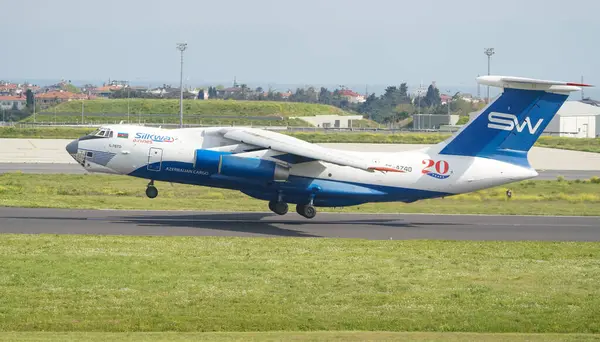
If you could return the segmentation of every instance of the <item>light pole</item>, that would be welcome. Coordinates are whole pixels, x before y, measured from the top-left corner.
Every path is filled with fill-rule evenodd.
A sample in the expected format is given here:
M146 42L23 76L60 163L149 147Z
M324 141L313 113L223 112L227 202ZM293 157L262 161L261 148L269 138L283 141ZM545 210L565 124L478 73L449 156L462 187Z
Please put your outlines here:
M495 48L485 48L484 53L484 54L488 56L488 75L490 75L490 70L491 56L495 54L494 49ZM488 84L487 89L487 103L489 103L490 99L490 88Z
M183 73L183 53L186 49L187 47L187 43L177 43L177 49L180 51L181 55L180 77L180 128L183 127L183 89L182 85Z
M81 122L83 126L84 123L84 100L82 99L81 115L81 117L82 121Z
M128 92L127 91L128 96L127 101L127 115L128 119L127 122L129 125L130 121L130 87L128 84L127 88Z

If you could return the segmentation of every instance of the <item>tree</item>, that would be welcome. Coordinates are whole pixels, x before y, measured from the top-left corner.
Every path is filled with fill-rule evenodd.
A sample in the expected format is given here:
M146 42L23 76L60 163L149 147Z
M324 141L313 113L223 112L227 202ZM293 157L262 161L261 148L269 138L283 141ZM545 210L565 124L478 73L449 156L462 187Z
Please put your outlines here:
M333 98L331 91L330 92L327 88L321 87L318 96L318 102L324 104L328 104L328 105L332 104Z
M26 107L28 108L32 108L34 103L34 95L31 89L27 89L26 94Z
M201 89L198 94L197 99L202 100L204 100L205 95L204 90L205 89Z
M424 98L421 99L421 106L429 107L433 107L437 106L441 104L441 99L440 94L438 89L432 85L430 85Z
M402 83L400 86L399 92L401 97L405 98L405 100L408 104L410 101L410 99L408 93L408 88L407 83Z
M209 98L211 98L216 99L218 96L217 89L214 87L209 87L208 92Z

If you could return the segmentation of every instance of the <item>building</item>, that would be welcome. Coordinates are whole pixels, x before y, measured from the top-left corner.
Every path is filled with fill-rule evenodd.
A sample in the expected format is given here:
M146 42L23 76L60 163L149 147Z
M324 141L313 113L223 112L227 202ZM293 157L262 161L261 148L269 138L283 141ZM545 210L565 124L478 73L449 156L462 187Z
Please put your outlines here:
M1 82L0 85L0 96L14 96L18 94L20 89L18 84L11 83L5 82Z
M10 110L14 109L21 110L25 108L26 106L26 97L22 96L1 96L0 94L0 109L5 110Z
M600 101L595 100L588 98L584 98L586 99L582 99L580 102L595 106L600 107Z
M459 115L451 114L453 115L441 114L413 114L413 129L420 130L434 130L440 129L441 126L451 126L456 125L459 119Z
M351 90L347 89L344 89L340 91L340 96L345 99L350 103L362 103L366 101L365 97L362 95Z
M549 135L565 137L588 138L600 137L600 107L578 101L566 101L559 110L555 116L548 125L544 131L544 135Z
M75 100L86 100L90 98L84 94L80 94L64 91L51 91L35 95L35 99L36 107L40 105L43 109L63 102Z
M450 102L452 102L453 97L450 95L444 94L440 94L441 105L445 105Z
M311 124L316 127L323 128L352 128L352 121L362 120L364 116L358 115L345 116L337 115L318 115L316 116L294 117L290 117L290 119L299 119Z

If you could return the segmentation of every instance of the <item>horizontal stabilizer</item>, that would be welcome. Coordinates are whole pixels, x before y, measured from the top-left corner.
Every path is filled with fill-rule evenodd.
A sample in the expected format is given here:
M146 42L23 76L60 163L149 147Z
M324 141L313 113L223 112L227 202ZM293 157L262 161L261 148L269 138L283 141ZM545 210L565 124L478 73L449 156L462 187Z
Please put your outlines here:
M520 77L506 76L481 76L477 78L477 82L481 84L497 87L530 90L540 90L552 92L569 92L582 90L581 87L591 87L592 85L581 83L546 80L544 80Z

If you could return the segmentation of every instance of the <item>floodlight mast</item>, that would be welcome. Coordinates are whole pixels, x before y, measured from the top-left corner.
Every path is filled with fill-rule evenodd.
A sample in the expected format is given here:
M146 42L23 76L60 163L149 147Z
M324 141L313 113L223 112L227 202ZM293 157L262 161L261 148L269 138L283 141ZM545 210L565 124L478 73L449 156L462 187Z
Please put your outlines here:
M484 53L484 54L488 56L488 77L490 74L490 70L491 56L495 54L494 49L495 48L485 48ZM490 88L488 85L487 90L487 103L491 102L490 101Z
M187 47L187 43L177 43L177 49L180 51L181 55L180 77L180 114L180 128L183 127L183 88L182 84L183 74L183 54Z

